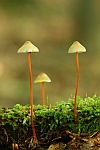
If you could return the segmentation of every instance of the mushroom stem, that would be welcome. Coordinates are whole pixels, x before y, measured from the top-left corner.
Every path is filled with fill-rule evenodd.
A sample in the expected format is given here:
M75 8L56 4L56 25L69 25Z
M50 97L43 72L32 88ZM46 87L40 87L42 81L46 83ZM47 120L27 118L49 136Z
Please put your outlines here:
M32 87L32 74L31 63L30 52L28 52L28 67L30 79L30 116L32 129L33 134L35 142L36 140L37 142L37 138L34 125L33 116L33 100Z
M45 103L44 102L44 82L42 82L42 107Z
M78 90L79 82L80 76L79 65L78 52L76 52L76 61L77 73L77 77L76 88L74 100L74 122L76 125L77 119L76 120L77 117L77 106L76 102Z

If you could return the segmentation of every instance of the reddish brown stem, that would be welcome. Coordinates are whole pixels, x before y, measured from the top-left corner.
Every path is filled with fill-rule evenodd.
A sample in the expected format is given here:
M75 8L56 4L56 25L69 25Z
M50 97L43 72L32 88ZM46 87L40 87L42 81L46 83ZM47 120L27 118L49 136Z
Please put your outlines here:
M30 116L32 129L34 140L35 141L37 141L37 138L34 125L33 116L33 93L32 89L33 91L32 86L32 74L31 63L30 52L28 52L28 67L30 79Z
M44 82L42 82L42 105L46 104L44 102Z
M77 77L76 88L74 100L74 121L75 125L77 121L77 105L76 101L78 92L79 81L80 77L79 65L78 52L76 52L76 61L77 73Z

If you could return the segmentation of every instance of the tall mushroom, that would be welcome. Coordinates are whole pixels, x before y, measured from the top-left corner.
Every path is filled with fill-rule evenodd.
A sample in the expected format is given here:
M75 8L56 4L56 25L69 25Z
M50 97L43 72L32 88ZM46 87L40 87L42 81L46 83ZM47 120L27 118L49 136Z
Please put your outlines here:
M32 115L30 115L32 130L34 138L34 141L38 141L37 140L34 124L33 117L33 95L32 80L32 73L31 62L30 53L33 52L39 52L38 48L31 43L30 41L26 41L22 47L18 49L18 53L27 53L28 55L28 66L30 81L30 114Z
M39 74L35 80L34 83L40 83L41 81L42 85L42 105L45 105L44 98L44 82L51 82L50 78L44 73L43 72Z
M86 51L85 47L81 45L78 41L74 41L74 42L71 46L68 51L68 53L76 53L76 62L77 74L77 78L76 87L74 101L74 122L76 125L77 119L76 121L77 115L77 107L76 100L78 92L79 83L80 75L79 62L78 53L86 52Z

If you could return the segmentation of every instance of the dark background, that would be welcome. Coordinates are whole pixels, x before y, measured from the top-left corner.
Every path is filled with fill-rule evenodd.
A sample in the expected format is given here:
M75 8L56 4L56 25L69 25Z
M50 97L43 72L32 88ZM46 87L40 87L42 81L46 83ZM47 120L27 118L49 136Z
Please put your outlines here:
M31 54L33 77L33 83L37 76L40 72L44 72L51 78L52 82L45 84L45 98L46 104L54 104L61 101L67 101L67 99L74 96L75 90L77 73L76 70L75 54L68 54L68 49L76 39L77 40L86 47L87 51L88 52L79 54L80 68L80 79L79 90L78 94L82 97L88 96L92 96L96 93L100 95L100 37L100 0L87 0L89 1L81 0L18 0L0 0L0 107L13 107L16 103L25 104L29 104L29 77L27 65L27 54L17 54L17 50L23 45L25 41L29 40L36 46L39 48L40 52ZM41 104L41 84L33 84L33 100L34 104Z

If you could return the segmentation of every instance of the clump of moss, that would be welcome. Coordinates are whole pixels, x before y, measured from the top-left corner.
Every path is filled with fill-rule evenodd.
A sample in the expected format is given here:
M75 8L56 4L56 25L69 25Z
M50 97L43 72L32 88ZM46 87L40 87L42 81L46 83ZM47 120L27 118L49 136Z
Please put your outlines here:
M100 131L100 98L95 95L91 98L91 97L82 98L77 96L77 123L75 126L74 121L74 116L73 112L74 106L73 107L74 99L69 99L68 102L64 102L58 103L54 106L40 106L42 105L33 106L34 108L34 118L37 135L38 140L42 139L44 143L49 143L52 139L60 135L61 132L65 130L69 130L69 131L78 133L79 134L84 132L88 132L90 134L98 130ZM21 106L23 105L17 104L12 108L1 108L0 111L0 145L9 144L7 143L11 144L12 142L16 142L20 145L24 145L29 143L25 142L32 136L30 119L29 106L30 105Z

